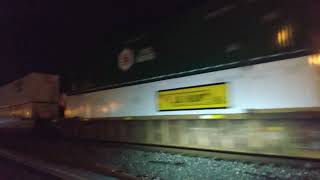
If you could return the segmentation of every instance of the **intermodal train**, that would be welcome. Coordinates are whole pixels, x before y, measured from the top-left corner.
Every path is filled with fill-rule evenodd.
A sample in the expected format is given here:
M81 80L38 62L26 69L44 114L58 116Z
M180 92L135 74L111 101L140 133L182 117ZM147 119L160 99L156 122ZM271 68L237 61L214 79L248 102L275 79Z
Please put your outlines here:
M123 36L94 56L97 60L90 60L90 64L79 64L79 71L74 71L66 76L70 83L65 114L68 120L77 117L81 121L66 121L64 132L66 136L107 141L157 145L232 152L320 159L320 125L318 121L320 106L320 82L319 25L317 21L318 13L316 2L309 4L305 1L244 0L218 6L209 2L158 25L153 26L143 31L130 34L128 29L124 30Z
M310 5L304 2L280 1L238 1L218 7L214 6L209 3L192 10L167 22L151 28L146 31L114 44L111 48L106 48L96 56L97 60L91 60L78 71L72 71L68 77L75 77L70 81L67 116L77 116L87 118L172 115L217 114L224 114L245 113L249 110L282 109L304 109L320 107L318 66L320 61L316 46L319 39L315 18L316 14Z
M111 44L96 53L90 61L78 63L76 70L69 71L64 74L64 88L67 92L65 115L66 119L61 124L61 129L64 136L98 140L155 145L218 151L304 158L320 159L320 125L317 120L320 116L320 69L320 35L318 18L319 12L316 2L276 0L242 0L218 5L210 1L170 19L137 32L129 33L130 29L124 29L122 33L117 32Z

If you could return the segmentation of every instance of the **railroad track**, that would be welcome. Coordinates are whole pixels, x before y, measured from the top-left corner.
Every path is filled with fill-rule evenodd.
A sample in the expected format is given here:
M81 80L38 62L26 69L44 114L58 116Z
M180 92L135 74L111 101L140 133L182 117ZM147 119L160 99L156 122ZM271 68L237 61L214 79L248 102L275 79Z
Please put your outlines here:
M214 177L219 177L223 179L230 179L240 176L244 179L288 179L292 178L301 179L312 179L319 176L320 161L314 159L285 157L281 156L254 154L231 152L225 152L192 148L170 147L154 145L149 145L129 143L109 142L91 140L69 139L70 142L84 144L88 147L91 147L89 154L104 154L104 151L117 151L117 153L113 153L114 157L123 161L123 165L130 169L130 166L139 166L137 169L143 168L148 169L154 167L153 171L158 171L152 174L147 173L148 177L155 177L155 175L168 171L167 175L159 175L159 177L170 177L167 179L173 179L180 178L184 175L178 176L168 175L170 173L188 172L192 174L191 179L211 179ZM222 174L229 174L227 178ZM210 173L215 175L210 177ZM204 173L204 177L200 176ZM171 171L167 169L173 169Z
M132 180L136 180L137 178L126 173L112 166L103 165L103 164L89 162L85 163L78 164L74 167L70 166L70 164L64 165L60 165L42 160L37 159L23 155L19 153L3 149L0 149L0 157L16 163L31 169L35 172L39 173L48 178L51 177L54 179L78 180L100 179L113 180L119 179Z
M228 152L221 152L209 150L151 145L101 141L75 138L71 139L48 139L35 136L18 136L7 135L7 137L2 136L0 139L2 148L7 149L11 152L16 152L38 159L75 168L115 177L119 179L128 179L126 175L130 174L129 178L149 180L154 179L229 179L237 177L244 179L289 179L286 177L302 177L299 179L313 179L320 176L320 172L314 161L303 159L292 159L283 157L261 156L250 154L243 154Z
M67 141L80 143L84 143L88 144L88 146L92 145L100 147L128 149L132 149L137 150L155 152L164 152L166 153L183 155L191 157L212 158L219 160L238 161L243 162L263 164L268 164L283 165L300 168L320 168L320 159L292 157L277 155L260 154L250 153L237 152L216 150L208 149L184 147L166 146L159 145L153 144L144 144L125 142L112 142L102 141L83 139L66 139ZM182 164L179 162L168 162L169 165L171 163L176 164ZM160 161L157 163L166 163Z

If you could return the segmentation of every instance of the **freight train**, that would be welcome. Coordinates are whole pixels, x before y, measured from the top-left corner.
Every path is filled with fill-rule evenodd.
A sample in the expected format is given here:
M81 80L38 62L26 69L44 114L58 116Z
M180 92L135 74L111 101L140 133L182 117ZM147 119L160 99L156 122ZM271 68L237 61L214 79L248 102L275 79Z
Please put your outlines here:
M320 62L319 45L320 39L317 18L318 11L315 4L300 1L244 0L218 6L209 2L162 23L155 25L140 32L128 33L127 30L114 40L111 45L97 52L90 61L77 63L77 69L64 73L64 88L67 92L65 115L66 119L60 125L62 133L67 137L79 138L118 142L230 152L292 157L320 159L320 125L317 120L320 116L320 83L319 68Z
M133 33L131 38L126 34L110 47L106 47L102 52L97 52L97 61L91 60L89 64L79 64L79 70L67 75L70 83L65 114L70 121L65 121L63 132L66 136L107 141L178 147L218 151L320 159L319 117L320 103L320 78L319 74L320 56L318 52L319 30L315 18L320 11L316 10L316 5L301 1L253 1L237 1L217 7L208 3L159 25L140 33ZM81 121L71 121L74 117Z
M93 60L83 65L79 64L79 71L73 71L65 76L71 77L69 91L67 116L76 116L87 118L175 115L216 114L226 114L245 113L249 110L282 109L304 109L320 107L318 66L320 59L315 42L319 33L316 28L313 11L308 3L303 2L281 1L238 1L218 7L207 4L194 9L165 23L149 29L147 32L135 33L133 37L114 43L112 47L106 48Z

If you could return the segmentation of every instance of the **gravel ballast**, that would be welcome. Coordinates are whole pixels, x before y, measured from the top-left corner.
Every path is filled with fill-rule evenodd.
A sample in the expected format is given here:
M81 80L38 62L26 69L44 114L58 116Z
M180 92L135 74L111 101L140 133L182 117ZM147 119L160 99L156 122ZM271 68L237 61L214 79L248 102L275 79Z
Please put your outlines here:
M120 146L101 142L97 143L88 141L70 141L63 139L53 139L41 138L29 135L8 135L2 134L0 141L1 148L36 158L66 165L93 164L100 166L110 166L118 171L122 171L143 179L185 180L202 179L206 180L219 179L241 180L256 179L320 179L320 169L308 167L296 167L269 163L265 164L257 162L247 162L232 160L225 160L212 157L199 157L165 151L157 151L146 148L129 148L129 146Z
M320 179L320 173L319 169L297 168L281 165L252 163L217 159L213 158L193 157L183 155L160 152L155 152L136 150L126 150L114 149L111 153L110 149L103 152L100 148L99 152L107 155L102 158L107 162L108 162L118 166L125 170L129 173L138 176L142 176L147 175L151 179L206 179L210 180L215 179L234 179L238 180L241 179L245 180L250 179ZM111 157L109 153L113 154Z

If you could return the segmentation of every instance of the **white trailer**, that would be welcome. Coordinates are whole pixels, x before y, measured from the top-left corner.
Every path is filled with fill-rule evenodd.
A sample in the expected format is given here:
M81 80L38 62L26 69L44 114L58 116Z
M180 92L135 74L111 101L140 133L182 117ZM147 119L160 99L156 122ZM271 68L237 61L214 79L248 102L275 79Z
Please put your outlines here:
M58 116L59 87L59 77L55 75L44 74L40 73L32 73L27 75L22 78L9 83L0 87L0 117L10 117L28 119L39 118L50 119L54 118Z
M319 93L320 87L318 72L318 67L311 65L307 55L300 57L248 66L200 74L137 85L99 91L70 96L67 100L66 116L71 117L94 118L119 117L153 116L170 115L194 115L213 114L242 114L256 110L264 110L279 111L277 110L297 111L315 109L319 109L320 105L320 97ZM207 98L198 102L190 101L182 103L165 103L170 105L169 110L161 110L161 92L164 91L171 93L170 99L176 100L180 97L187 98L197 94L199 90L191 88L192 92L187 92L189 87L204 86L218 84L223 82L227 88L223 94L224 98L227 99L227 103L222 107L218 104L212 103L209 105L219 105L219 108L202 108L199 103L203 104L207 103ZM209 92L202 90L206 93L217 94L216 90ZM187 109L181 110L180 106L183 107L191 107L194 109ZM183 92L175 92L175 89L182 89Z

